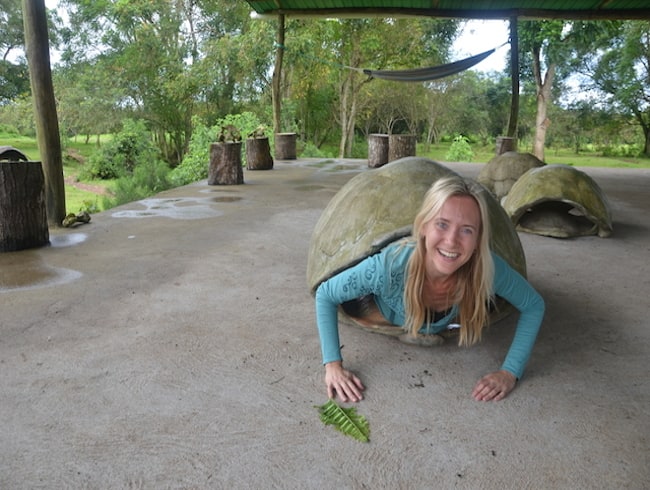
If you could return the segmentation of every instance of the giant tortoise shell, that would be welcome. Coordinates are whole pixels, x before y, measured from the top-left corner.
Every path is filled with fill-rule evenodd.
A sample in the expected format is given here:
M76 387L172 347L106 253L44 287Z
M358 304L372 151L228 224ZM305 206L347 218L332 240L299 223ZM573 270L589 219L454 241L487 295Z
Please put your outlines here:
M359 262L366 257L376 253L389 244L410 234L414 218L422 203L425 193L436 180L448 175L458 175L450 169L434 161L419 157L407 157L392 162L379 168L365 171L351 178L334 196L324 210L313 232L309 249L307 269L307 280L312 295L323 281ZM519 238L511 221L498 202L486 191L492 231L491 244L494 251L502 257L516 270L526 276L525 256ZM493 316L493 322L504 316L504 311L498 316Z
M493 157L487 164L485 164L479 173L476 180L489 190L496 198L500 202L508 193L516 181L527 171L533 168L538 168L546 164L530 153L522 153L511 151Z
M529 170L519 178L503 201L503 206L517 228L522 231L540 235L561 238L595 235L606 237L612 234L612 220L610 206L605 194L595 181L586 173L568 165L556 164Z

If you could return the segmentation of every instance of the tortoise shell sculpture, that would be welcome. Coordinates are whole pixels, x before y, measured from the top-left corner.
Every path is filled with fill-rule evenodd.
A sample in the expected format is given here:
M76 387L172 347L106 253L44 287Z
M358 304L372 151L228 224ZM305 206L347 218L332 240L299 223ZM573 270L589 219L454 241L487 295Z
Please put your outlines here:
M351 178L334 196L324 210L313 232L309 249L307 269L307 283L313 295L319 284L337 273L350 267L395 241L410 235L413 221L427 191L436 180L449 175L458 175L450 169L434 161L419 157L407 157L392 162L379 168L365 171ZM525 256L517 233L507 214L494 198L486 191L492 231L491 244L493 250L502 257L517 271L526 276ZM394 335L395 327L382 330L381 326L360 322L352 315L346 315L372 331ZM490 320L495 321L502 318L512 311L506 304L500 304Z
M562 238L596 235L607 238L612 232L612 220L610 206L604 193L595 181L586 173L568 165L556 164L529 170L519 178L503 201L503 206L518 230L539 235Z
M544 166L546 164L530 153L520 153L512 151L493 157L481 170L476 180L485 187L496 197L499 202L506 196L516 181L527 171L533 168Z

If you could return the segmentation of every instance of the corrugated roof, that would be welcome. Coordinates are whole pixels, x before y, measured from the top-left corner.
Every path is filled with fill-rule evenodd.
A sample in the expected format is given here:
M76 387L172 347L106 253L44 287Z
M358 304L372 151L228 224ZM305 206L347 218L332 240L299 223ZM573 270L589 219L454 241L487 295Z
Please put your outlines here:
M381 15L385 16L412 15L439 17L474 18L484 19L507 18L515 15L522 18L608 19L650 19L650 0L506 0L317 0L246 0L256 13L262 15L315 16L368 16Z

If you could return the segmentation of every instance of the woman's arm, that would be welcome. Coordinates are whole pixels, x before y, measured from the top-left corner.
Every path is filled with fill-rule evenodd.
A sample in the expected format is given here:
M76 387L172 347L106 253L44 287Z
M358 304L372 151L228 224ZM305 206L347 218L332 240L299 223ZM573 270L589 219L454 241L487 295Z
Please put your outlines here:
M545 305L542 298L526 279L508 265L502 258L493 254L495 269L494 293L507 301L519 310L520 314L511 346L502 365L501 369L514 375L517 379L521 378L533 348L544 315Z

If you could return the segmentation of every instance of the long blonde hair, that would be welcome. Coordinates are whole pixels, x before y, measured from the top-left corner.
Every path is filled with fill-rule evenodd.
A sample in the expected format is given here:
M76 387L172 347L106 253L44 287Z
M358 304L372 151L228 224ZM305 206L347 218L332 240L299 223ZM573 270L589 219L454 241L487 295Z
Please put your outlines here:
M494 271L494 265L489 247L490 231L488 207L484 195L485 191L482 187L459 176L440 178L428 190L421 207L414 220L413 233L416 247L408 261L408 272L405 285L404 298L406 313L405 328L414 336L425 322L431 321L429 313L423 302L422 293L426 277L425 268L425 257L426 251L423 230L424 225L439 214L445 202L452 196L468 196L474 199L479 208L481 220L477 249L468 262L455 272L456 278L456 289L451 294L452 301L458 304L460 329L459 345L472 345L480 340L483 329L489 321L489 304L492 297L492 290Z

